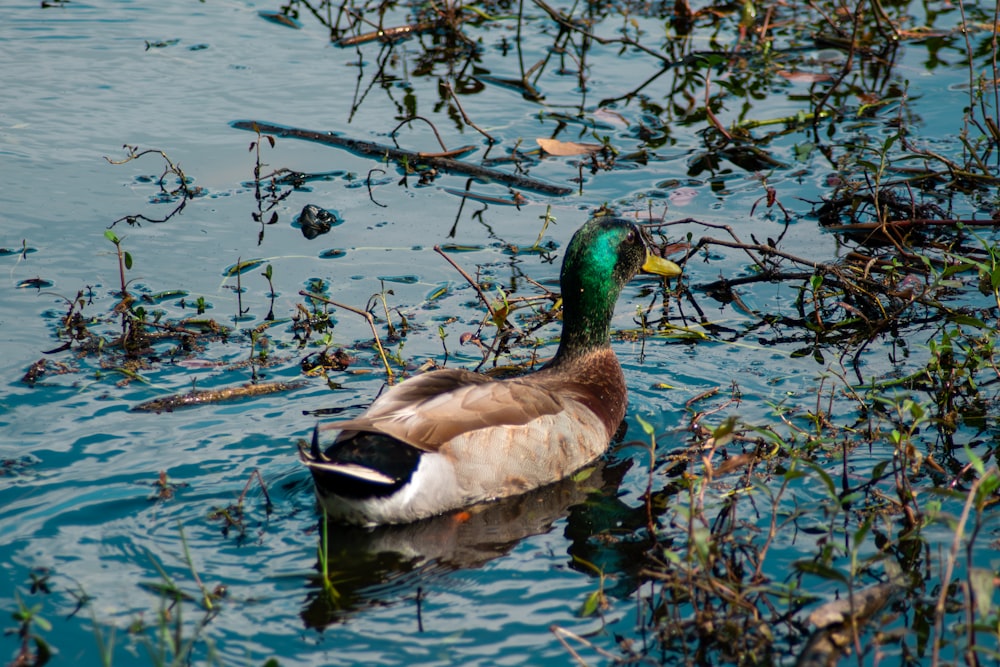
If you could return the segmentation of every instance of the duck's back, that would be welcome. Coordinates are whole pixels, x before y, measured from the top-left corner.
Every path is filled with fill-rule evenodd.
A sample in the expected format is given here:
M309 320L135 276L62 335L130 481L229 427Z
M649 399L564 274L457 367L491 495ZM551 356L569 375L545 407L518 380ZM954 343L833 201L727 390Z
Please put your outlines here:
M321 462L311 465L320 497L332 517L355 523L394 523L410 521L487 500L519 494L566 477L603 454L625 411L624 377L611 350L604 354L595 353L558 367L549 367L522 377L497 381L468 371L446 369L411 378L382 395L362 416L323 427L342 429ZM384 484L377 481L384 474Z

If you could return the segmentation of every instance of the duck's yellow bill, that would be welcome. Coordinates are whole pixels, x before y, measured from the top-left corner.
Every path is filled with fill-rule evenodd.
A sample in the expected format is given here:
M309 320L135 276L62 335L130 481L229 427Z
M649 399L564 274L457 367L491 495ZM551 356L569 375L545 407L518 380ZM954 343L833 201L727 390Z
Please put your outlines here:
M669 277L681 275L682 270L678 265L671 261L652 254L647 252L646 260L642 267L643 272Z

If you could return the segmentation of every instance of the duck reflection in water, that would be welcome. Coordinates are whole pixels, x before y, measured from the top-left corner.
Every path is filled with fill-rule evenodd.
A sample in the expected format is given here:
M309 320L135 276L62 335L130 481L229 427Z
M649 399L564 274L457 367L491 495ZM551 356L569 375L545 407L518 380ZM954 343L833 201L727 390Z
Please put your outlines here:
M327 525L327 565L330 587L324 588L321 575L313 580L301 615L307 627L319 629L346 619L363 608L403 601L416 601L415 620L420 624L419 588L455 570L477 568L510 552L523 539L548 532L565 516L565 534L569 541L569 566L592 576L594 572L576 562L575 557L619 574L608 595L626 595L634 588L638 567L643 561L638 552L648 547L643 541L592 539L596 535L619 531L630 534L648 524L645 506L629 507L618 497L621 481L633 462L627 459L620 461L599 461L570 478L530 492L410 524L369 527L344 526L331 523ZM323 523L317 528L322 546Z

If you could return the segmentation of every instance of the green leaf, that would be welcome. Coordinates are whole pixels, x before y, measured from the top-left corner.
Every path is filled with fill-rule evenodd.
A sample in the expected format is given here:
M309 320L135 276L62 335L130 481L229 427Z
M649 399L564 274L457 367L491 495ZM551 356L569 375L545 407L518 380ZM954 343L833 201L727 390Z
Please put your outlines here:
M710 551L712 540L712 535L709 529L702 527L696 527L692 532L692 545L695 549L702 563L706 562Z
M133 260L131 255L128 251L123 254L125 267L127 270L131 270L133 264Z
M982 477L985 472L985 465L983 459L973 452L971 448L966 443L963 447L967 456L969 459L971 464L979 476Z
M439 285L429 293L427 295L425 298L428 301L433 301L438 299L449 293L450 283L445 282Z
M183 298L189 296L189 291L177 289L175 290L168 290L148 295L142 297L144 301L146 301L157 304L167 300ZM203 302L205 297L198 297Z
M979 266L977 263L963 262L944 267L939 276L942 278L947 278L958 273L970 271L975 269Z
M44 639L36 635L32 637L32 638L36 646L36 655L33 663L33 667L41 667L49 662L51 655L51 651L47 643Z
M978 499L980 499L984 502L992 498L994 493L1000 486L1000 476L994 473L988 475L984 478L982 480L977 493Z
M793 468L788 470L784 473L783 477L785 481L794 481L802 478L807 477L807 473L797 468Z
M856 550L864 541L870 531L872 523L871 515L869 515L858 529L858 530L854 532L853 539L853 543Z
M599 576L603 574L600 568L599 568L594 564L586 560L575 555L572 555L572 561L592 571Z
M974 567L969 570L969 581L975 597L976 609L980 618L985 619L989 616L992 605L992 600L994 589L994 574L992 569Z
M811 142L806 142L794 145L793 152L796 161L801 162L806 162L812 153L815 147L815 144Z
M247 272L256 268L263 264L267 260L261 259L250 259L252 260L241 261L224 269L223 274L225 276L230 277Z
M637 415L635 417L639 423L644 432L648 436L652 436L654 433L654 429L652 425L648 422L644 420L641 416Z
M599 606L601 598L601 594L600 590L596 590L589 594L587 598L577 613L578 616L583 617L588 617L593 615L597 610Z
M720 66L729 62L729 56L719 53L695 53L692 57L693 63L708 69Z
M32 619L34 625L42 631L45 632L50 632L52 629L52 624L46 619L38 615L34 615Z
M957 314L951 318L951 321L956 324L971 326L982 329L989 329L988 325L978 318L969 315Z
M736 421L735 417L729 416L720 425L713 430L712 435L716 442L716 446L725 446L731 442L735 431Z
M675 565L679 565L682 561L681 556L676 552L672 550L668 549L664 549L661 554L668 562Z
M116 245L120 244L120 239L115 233L115 232L109 229L104 232L104 236L110 241Z

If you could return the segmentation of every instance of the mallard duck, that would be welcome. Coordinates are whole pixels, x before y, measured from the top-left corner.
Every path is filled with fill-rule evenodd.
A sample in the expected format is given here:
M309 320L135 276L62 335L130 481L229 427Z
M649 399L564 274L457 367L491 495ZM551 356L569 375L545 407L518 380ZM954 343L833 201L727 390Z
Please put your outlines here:
M560 278L563 303L563 330L555 358L534 373L500 381L467 370L443 369L416 376L388 389L359 417L322 426L341 431L326 451L320 451L319 426L314 428L311 446L300 445L300 458L312 473L317 496L328 517L339 522L364 525L407 523L488 500L514 495L560 480L602 455L626 414L627 390L621 367L610 345L610 319L623 286L639 271L666 276L680 275L680 267L651 253L641 229L629 221L604 217L592 219L574 234L566 252Z

